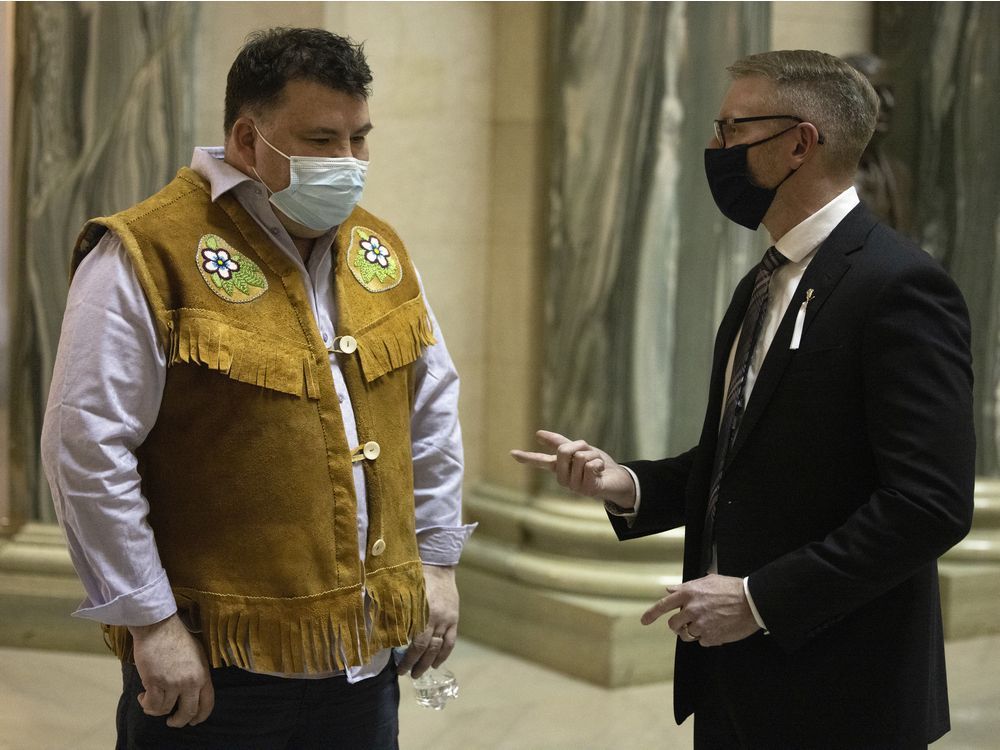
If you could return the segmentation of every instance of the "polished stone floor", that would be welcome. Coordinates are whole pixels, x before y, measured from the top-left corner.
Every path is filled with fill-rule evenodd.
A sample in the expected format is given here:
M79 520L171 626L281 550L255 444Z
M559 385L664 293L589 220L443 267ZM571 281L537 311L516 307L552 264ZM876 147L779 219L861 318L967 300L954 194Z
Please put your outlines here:
M682 750L691 747L690 724L676 728L670 716L670 683L614 690L603 689L567 677L469 641L460 643L448 664L461 683L460 697L440 713L417 706L409 683L402 685L400 746L405 750L603 750L612 748ZM0 750L108 750L114 746L113 716L120 680L117 662L111 657L0 648ZM1000 747L1000 635L950 643L948 647L953 731L934 746L935 750L995 750Z

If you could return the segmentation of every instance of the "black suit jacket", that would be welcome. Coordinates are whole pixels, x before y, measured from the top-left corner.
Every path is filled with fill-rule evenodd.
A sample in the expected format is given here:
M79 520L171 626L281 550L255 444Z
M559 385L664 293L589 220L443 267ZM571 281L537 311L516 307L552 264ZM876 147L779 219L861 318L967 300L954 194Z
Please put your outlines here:
M765 358L724 471L715 525L719 574L749 578L750 592L769 631L714 650L717 668L724 675L722 694L754 747L894 747L934 741L950 728L936 559L967 534L972 521L975 450L968 312L958 288L934 260L858 206L838 225L810 263ZM620 539L634 538L686 524L684 579L699 578L702 537L729 353L749 300L756 268L739 283L716 339L709 402L699 446L676 458L628 463L640 479L641 507L632 527L611 517ZM675 662L675 714L679 723L694 711L701 696L707 648L678 641ZM813 289L799 349L790 350L795 318L808 290Z

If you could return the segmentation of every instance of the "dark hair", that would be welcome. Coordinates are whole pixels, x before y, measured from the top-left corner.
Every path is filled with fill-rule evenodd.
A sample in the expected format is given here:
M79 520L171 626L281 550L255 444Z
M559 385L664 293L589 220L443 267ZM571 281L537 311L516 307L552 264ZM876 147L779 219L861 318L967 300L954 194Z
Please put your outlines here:
M247 108L258 109L278 104L287 82L297 79L310 80L363 99L370 97L371 72L365 58L362 44L321 29L309 28L272 28L251 33L233 63L228 74L225 101L224 129L227 136L238 117Z

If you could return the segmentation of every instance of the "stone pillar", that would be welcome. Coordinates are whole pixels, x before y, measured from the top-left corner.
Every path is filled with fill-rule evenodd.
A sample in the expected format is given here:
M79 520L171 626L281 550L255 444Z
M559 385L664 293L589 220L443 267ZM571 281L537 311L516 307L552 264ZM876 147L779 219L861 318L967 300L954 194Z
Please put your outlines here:
M876 4L876 52L885 62L885 79L893 85L896 105L893 129L886 141L886 149L907 166L913 177L911 232L924 248L941 261L963 291L970 310L972 325L979 474L992 478L1000 474L1000 224L1000 174L994 166L1000 161L1000 145L995 136L994 125L1000 118L1000 48L996 43L996 31L1000 26L1000 5L984 2L948 3L917 3L889 2Z
M622 458L678 452L692 445L700 428L714 330L738 278L761 251L758 238L719 217L704 181L701 156L728 81L724 67L738 55L767 48L768 12L766 4L638 4L570 3L497 11L495 78L496 127L494 228L490 261L494 290L488 320L489 355L485 476L466 498L467 513L481 525L467 547L460 569L462 633L602 685L615 686L666 679L671 675L673 638L663 625L643 629L638 617L681 573L682 530L621 545L617 541L599 504L562 495L545 478L513 463L506 452L513 447L530 447L534 429L544 426L594 441Z
M11 263L10 206L10 166L12 149L12 99L14 75L14 3L0 3L0 534L13 523L10 501L9 452L9 389L11 317L9 311L9 293L8 282Z
M43 521L55 520L47 486L41 471L38 448L42 420L68 287L69 258L78 233L85 219L123 209L158 190L190 156L194 68L184 64L191 56L196 10L193 4L183 3L20 3L15 7L17 75L14 109L11 211L12 283L11 317L16 323L12 344L11 402L11 491L18 504L16 516Z

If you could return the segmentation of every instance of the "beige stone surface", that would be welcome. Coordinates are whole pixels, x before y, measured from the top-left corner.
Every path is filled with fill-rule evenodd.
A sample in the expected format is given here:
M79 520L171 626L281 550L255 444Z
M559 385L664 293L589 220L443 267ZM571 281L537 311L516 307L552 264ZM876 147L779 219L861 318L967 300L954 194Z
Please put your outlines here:
M672 683L615 689L599 688L463 638L447 664L460 680L460 697L439 713L416 705L412 688L405 679L401 683L400 746L406 750L647 750L686 750L691 747L691 721L678 728L671 719ZM112 657L0 648L0 750L106 750L114 745L114 713L120 689L119 665ZM1000 716L995 709L1000 703L1000 635L946 644L953 731L932 747L941 750L993 750L1000 735ZM581 649L576 658L589 658Z
M771 3L772 21L772 49L815 49L839 56L852 53L873 51L873 4L864 2L802 2L788 1Z

